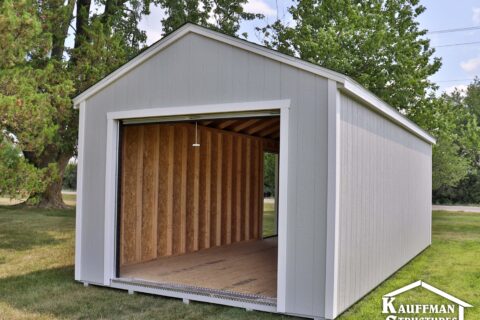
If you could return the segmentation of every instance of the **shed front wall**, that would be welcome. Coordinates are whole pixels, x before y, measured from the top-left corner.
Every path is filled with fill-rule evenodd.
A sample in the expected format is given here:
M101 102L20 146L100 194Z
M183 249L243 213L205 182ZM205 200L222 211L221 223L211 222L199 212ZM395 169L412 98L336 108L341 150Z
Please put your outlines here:
M326 227L327 171L327 80L318 76L196 34L188 34L86 101L86 106L80 112L86 112L83 183L81 255L81 280L96 283L102 283L104 271L104 226L107 118L107 112L140 109L284 99L292 100L289 115L288 184L286 282L286 312L309 316L324 316Z
M431 244L431 145L427 143L347 96L340 95L340 184L337 311L341 313Z

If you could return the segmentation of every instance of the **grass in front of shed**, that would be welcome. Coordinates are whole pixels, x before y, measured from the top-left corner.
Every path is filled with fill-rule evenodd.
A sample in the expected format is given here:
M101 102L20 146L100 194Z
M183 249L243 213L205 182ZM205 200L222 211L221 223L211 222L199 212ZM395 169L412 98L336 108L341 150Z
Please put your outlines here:
M124 291L92 286L85 288L74 280L74 210L43 210L18 207L0 206L0 319L182 319L291 319L287 317L259 312L249 312L239 309L194 302L187 306L178 300L141 294L129 295ZM342 315L338 319L386 319L380 313L380 300L382 295L416 280L421 279L462 299L476 306L480 306L480 260L478 254L480 247L480 214L437 212L434 215L434 244L391 278ZM466 311L466 319L474 319L478 313L475 308Z

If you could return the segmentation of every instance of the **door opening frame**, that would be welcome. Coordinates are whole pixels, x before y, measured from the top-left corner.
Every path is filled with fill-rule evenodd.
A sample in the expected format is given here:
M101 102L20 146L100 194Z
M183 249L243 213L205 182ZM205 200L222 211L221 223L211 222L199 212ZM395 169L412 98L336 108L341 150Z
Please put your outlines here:
M204 117L217 114L231 114L232 118L241 113L247 116L249 111L253 117L258 112L280 110L280 127L279 178L283 183L279 185L278 196L278 250L277 273L277 312L285 312L287 267L287 236L288 164L288 135L290 100L273 100L235 103L158 108L148 108L107 113L107 135L106 158L105 193L104 255L104 275L103 285L112 286L112 280L117 279L117 259L118 251L116 247L118 231L117 217L119 184L118 186L119 162L120 128L121 121L136 119L148 121L160 117L190 117L194 119L199 116Z

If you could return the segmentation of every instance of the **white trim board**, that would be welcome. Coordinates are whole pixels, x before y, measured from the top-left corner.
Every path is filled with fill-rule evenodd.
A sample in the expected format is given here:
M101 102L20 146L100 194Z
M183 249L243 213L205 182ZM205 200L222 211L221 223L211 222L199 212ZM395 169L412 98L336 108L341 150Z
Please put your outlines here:
M328 187L327 196L327 228L326 255L325 298L325 317L328 319L334 319L338 314L337 304L338 284L338 266L339 222L340 190L340 145L341 141L340 136L340 94L337 88L335 81L329 79L328 84L328 170L327 183Z
M115 225L117 210L117 187L118 141L118 132L120 121L126 119L135 119L168 116L224 113L241 111L280 110L280 167L279 172L281 184L279 191L279 217L278 248L277 291L277 312L286 313L287 244L288 172L288 135L290 100L276 100L272 101L260 101L222 104L164 108L142 109L107 113L107 137L106 160L105 191L105 209L104 278L103 285L112 286L111 280L115 278L116 261L115 257L116 247Z
M335 81L345 89L350 94L358 98L368 104L375 109L381 114L391 119L419 137L432 144L436 142L434 138L411 121L349 77L342 74L296 58L278 52L259 45L198 26L193 24L188 23L183 26L154 44L146 50L77 96L73 100L75 108L81 103L138 66L147 61L159 52L189 33L197 34L259 55L276 61L317 75Z
M77 169L77 184L76 188L77 192L76 205L76 216L75 239L75 280L81 280L82 250L82 243L81 239L82 231L82 214L83 188L84 154L85 136L85 125L86 119L85 108L86 102L82 101L79 107L79 119L78 142L78 153L77 158L78 162Z

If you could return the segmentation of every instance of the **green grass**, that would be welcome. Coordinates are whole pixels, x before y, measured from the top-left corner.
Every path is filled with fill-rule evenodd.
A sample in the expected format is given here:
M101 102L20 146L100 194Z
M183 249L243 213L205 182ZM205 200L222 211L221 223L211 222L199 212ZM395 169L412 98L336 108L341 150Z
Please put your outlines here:
M63 193L62 196L65 203L70 206L75 206L76 202L76 194L74 193ZM27 199L13 199L6 197L0 197L0 206L3 205L13 205L18 204L26 200Z
M263 236L266 237L277 235L274 229L275 210L274 212L274 202L270 201L266 200L268 201L264 201L263 223Z
M432 245L424 251L377 288L343 314L339 319L385 319L385 315L381 315L381 297L385 294L418 280L424 281L474 306L465 310L465 319L480 319L480 213L475 213L438 211L433 213L433 237ZM445 300L421 288L417 288L397 298L400 303L445 303Z
M218 306L200 303L192 303L186 307L180 300L140 294L131 296L122 291L92 286L85 288L74 280L74 210L35 210L18 207L0 206L0 319L189 319L287 319L287 317L258 312L246 312L241 309ZM338 319L386 319L380 313L381 295L417 280L421 279L476 306L480 306L480 214L468 213L434 212L433 245L342 315ZM478 307L466 311L466 319L480 319ZM401 299L419 299L430 295L420 290L420 295L406 295Z

